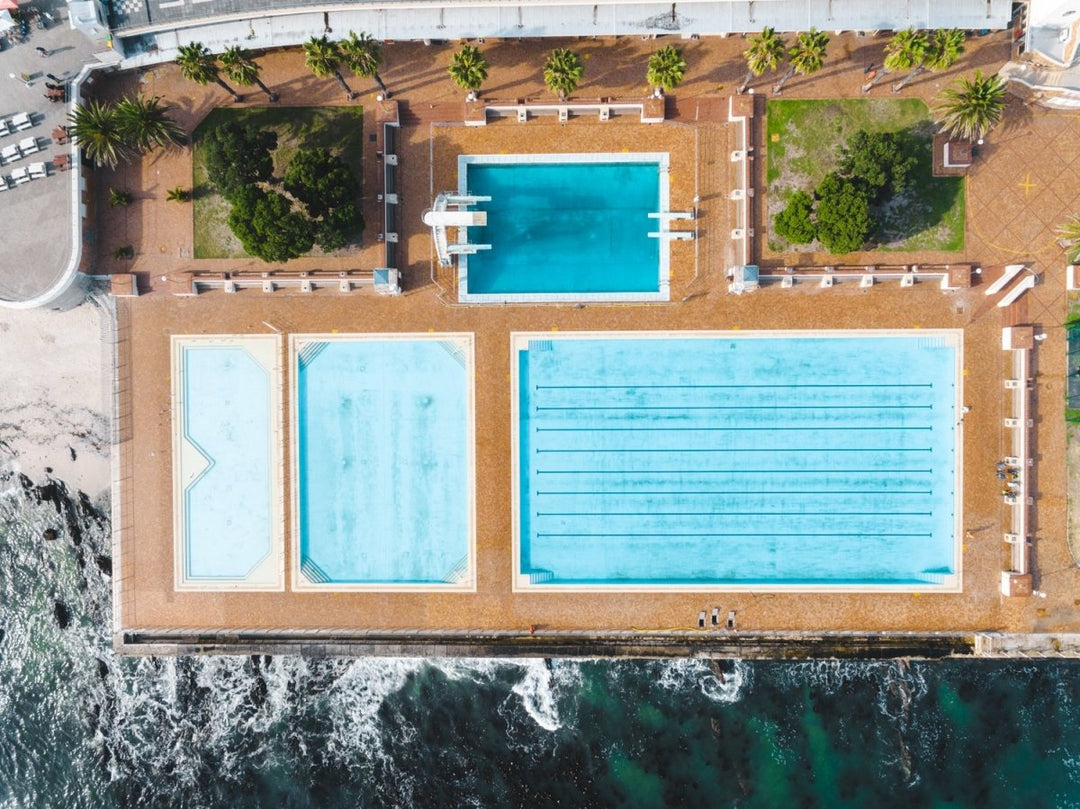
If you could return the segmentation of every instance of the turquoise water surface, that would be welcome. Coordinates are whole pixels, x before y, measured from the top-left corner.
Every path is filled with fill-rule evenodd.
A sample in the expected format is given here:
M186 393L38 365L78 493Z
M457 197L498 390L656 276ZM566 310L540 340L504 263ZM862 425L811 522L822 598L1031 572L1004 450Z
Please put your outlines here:
M716 338L536 339L519 353L520 485L520 571L535 584L936 585L955 572L955 400L956 350L941 336Z
M299 521L302 570L311 581L375 584L455 582L464 574L469 552L470 476L468 447L470 375L461 344L450 340L392 340L364 339L307 343L299 353L297 385Z
M186 439L198 448L207 461L207 468L184 490L186 577L190 579L237 579L245 577L272 550L270 461L272 454L269 405L270 379L265 369L241 347L189 346L183 349L183 429Z
M611 163L519 164L468 164L467 185L471 194L493 197L491 202L476 206L489 214L487 227L469 229L470 243L491 245L492 249L468 257L468 294L657 292L659 288L659 242L646 234L660 227L648 214L659 210L659 163Z

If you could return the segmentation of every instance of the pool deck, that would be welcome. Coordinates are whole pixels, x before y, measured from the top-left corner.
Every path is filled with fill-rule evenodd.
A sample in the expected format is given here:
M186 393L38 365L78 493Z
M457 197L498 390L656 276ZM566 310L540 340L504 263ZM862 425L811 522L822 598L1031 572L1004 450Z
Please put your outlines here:
M941 631L1015 627L1010 606L997 596L1004 549L1001 539L1003 510L992 470L998 457L1003 401L999 310L978 313L982 290L945 295L928 285L914 291L882 284L867 294L854 288L795 293L775 287L739 299L717 290L671 306L509 307L447 307L429 290L393 299L303 298L246 293L247 301L216 293L181 302L162 297L121 302L120 316L138 361L131 366L130 388L140 392L131 412L132 441L124 509L139 518L124 521L122 624L127 628L314 629L506 629L655 630L692 627L701 609L736 610L741 629ZM780 329L795 321L805 328L860 328L870 319L883 328L965 328L966 400L977 403L965 418L965 490L964 592L958 595L721 593L519 594L512 593L511 549L509 344L511 331L577 330ZM171 469L160 461L168 452L169 386L156 383L168 376L168 343L163 334L195 329L209 333L272 333L264 322L285 332L420 331L474 332L476 336L477 504L477 591L475 595L388 593L182 593L172 590Z
M723 270L732 264L731 128L726 125L727 94L744 70L737 57L746 44L735 38L684 43L695 75L668 102L670 123L501 121L480 129L463 126L462 102L448 102L443 65L451 48L390 47L385 78L403 102L400 157L402 297L246 290L231 296L215 290L195 298L175 298L154 279L191 265L191 214L151 194L125 209L102 209L99 231L136 245L136 259L124 268L139 273L146 296L118 301L120 527L116 629L121 632L203 630L210 635L248 630L283 630L480 635L494 631L522 638L628 630L640 644L663 632L686 633L687 644L725 631L696 629L699 610L735 611L741 631L972 633L976 631L1063 632L1080 626L1080 572L1067 552L1065 511L1064 422L1059 415L1064 393L1064 259L1052 227L1080 204L1080 142L1073 115L1030 111L1014 99L1007 114L1016 122L993 135L967 180L967 239L962 254L889 254L896 263L969 262L980 264L991 282L1005 264L1023 260L1043 273L1043 282L1005 310L978 287L943 294L933 284L818 287L768 287L744 296L728 295ZM963 591L959 594L785 594L779 593L513 594L511 549L509 340L512 331L793 329L963 328L965 393ZM476 334L476 414L477 594L390 593L180 593L173 588L168 341L171 334L294 334L431 330ZM474 141L491 151L587 151L599 148L684 153L687 139L695 140L701 236L693 243L672 244L672 303L631 305L454 306L454 270L437 271L430 237L419 219L457 153L475 151ZM998 583L1010 555L1002 540L1008 517L993 470L1010 445L1002 419L1010 414L1003 381L1011 372L1001 348L1001 328L1030 323L1049 334L1036 348L1034 573L1043 598L1001 598ZM571 45L591 54L588 92L597 96L641 94L641 64L655 45L623 37L615 43L581 40ZM880 59L884 39L833 38L836 54L819 77L792 80L784 97L856 97L866 62ZM484 52L493 63L491 96L547 97L539 86L540 55L556 42L492 43ZM285 51L265 56L267 82L283 91L283 103L342 104L339 90L304 75L300 56ZM98 176L98 185L167 189L190 177L190 155L179 151ZM188 126L225 100L219 90L180 83L172 65L142 75L143 88L178 103ZM1008 57L1004 35L974 39L960 68L915 80L904 94L930 100L940 87L975 66L992 71ZM356 256L298 260L288 268L337 270L378 265L379 248L372 239ZM264 269L258 261L199 261L200 270ZM110 253L116 239L102 237L99 266L114 266ZM672 208L689 195L674 171ZM365 171L365 187L375 187L378 167L370 160ZM371 201L364 216L379 221ZM600 66L609 55L618 66Z

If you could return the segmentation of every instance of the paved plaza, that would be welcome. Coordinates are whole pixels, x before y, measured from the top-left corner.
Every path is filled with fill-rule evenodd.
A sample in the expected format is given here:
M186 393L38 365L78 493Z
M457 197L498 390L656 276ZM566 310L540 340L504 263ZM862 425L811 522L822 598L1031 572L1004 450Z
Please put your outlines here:
M744 73L744 39L679 41L689 64L686 83L668 98L668 123L650 126L625 120L503 121L482 129L465 129L463 95L445 76L452 45L391 44L382 75L400 105L399 186L401 195L399 261L405 295L392 300L364 294L245 291L231 296L214 290L193 299L177 300L159 280L187 270L260 271L269 268L257 259L194 261L191 205L165 201L165 190L192 182L190 151L165 152L113 171L94 171L90 183L99 200L109 187L132 189L137 200L126 208L100 208L95 266L120 269L111 255L116 246L131 244L136 256L121 267L138 275L143 297L120 306L124 387L140 391L125 413L123 532L123 624L144 627L253 626L418 627L678 628L688 626L706 602L737 610L746 628L1060 631L1078 625L1080 610L1073 600L1080 578L1065 541L1064 396L1064 255L1053 235L1055 225L1080 208L1080 144L1074 116L1030 107L1011 99L1005 124L990 136L967 180L966 244L960 253L889 253L889 264L973 263L984 267L983 284L993 280L1007 263L1022 262L1041 274L1041 283L1006 310L979 287L943 295L932 285L780 289L779 284L742 297L728 295L724 271L731 263L731 129L726 120L727 98ZM964 508L963 595L699 595L523 596L510 593L510 510L507 479L509 391L504 384L509 331L687 329L964 328L965 336ZM401 330L472 331L477 340L478 402L477 489L484 507L478 520L478 594L472 597L401 594L215 595L173 592L169 489L168 333L267 333L267 325L284 333ZM674 258L673 304L642 306L469 307L454 304L454 275L437 269L430 233L419 221L434 193L452 181L450 161L458 151L588 151L594 148L640 150L640 144L695 152L695 177L673 177L673 193L684 201L696 187L702 238ZM1002 537L1007 520L993 466L1008 452L1001 327L1024 322L1049 335L1036 351L1036 450L1034 571L1043 599L1000 599L999 578L1009 559ZM557 45L581 52L587 70L576 100L644 97L644 64L658 42L622 38L485 43L484 52L491 64L484 100L551 99L540 78L544 55ZM858 97L866 64L880 62L886 37L866 38L848 34L833 38L825 68L813 78L794 77L784 90L785 98ZM115 95L133 89L165 98L188 131L228 97L214 85L203 88L184 81L172 64L113 79L101 92ZM346 104L337 83L312 77L295 49L260 56L265 82L281 93L283 106ZM379 266L383 250L374 238L381 214L373 196L380 177L375 155L365 155L364 247L347 255L304 258L288 263L288 271L368 269ZM1006 33L969 39L969 53L951 70L919 76L902 94L931 102L943 87L975 68L992 73L1010 56ZM361 78L347 77L365 109L375 109L374 86ZM853 254L845 263L880 263L881 254ZM762 193L766 160L758 160L755 186ZM753 86L765 95L776 77L761 77ZM755 147L762 156L767 148L758 119ZM263 104L261 93L249 89L245 104ZM766 233L760 198L755 230ZM888 82L873 91L889 98Z

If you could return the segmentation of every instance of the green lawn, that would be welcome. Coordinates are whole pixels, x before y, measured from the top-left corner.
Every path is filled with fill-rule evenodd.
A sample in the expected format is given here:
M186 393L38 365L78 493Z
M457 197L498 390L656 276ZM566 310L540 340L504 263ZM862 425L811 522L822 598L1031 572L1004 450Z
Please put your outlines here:
M864 100L771 100L767 102L768 205L770 221L784 206L789 195L797 189L811 191L826 174L835 168L837 147L860 129L876 132L907 130L920 141L919 163L912 187L886 208L873 211L879 226L875 236L880 250L914 251L918 250L959 251L964 246L964 178L936 178L932 176L931 140L934 128L929 108L918 99L868 99ZM792 246L770 233L769 248L780 251L821 249L819 245Z
M278 107L233 109L223 108L212 111L193 133L194 251L196 259L225 258L241 258L247 255L229 229L226 220L230 206L217 192L207 175L200 143L204 135L218 125L231 121L274 130L278 135L278 147L274 154L275 176L280 178L298 149L323 146L338 154L350 167L359 181L362 177L363 111L359 106L307 108Z

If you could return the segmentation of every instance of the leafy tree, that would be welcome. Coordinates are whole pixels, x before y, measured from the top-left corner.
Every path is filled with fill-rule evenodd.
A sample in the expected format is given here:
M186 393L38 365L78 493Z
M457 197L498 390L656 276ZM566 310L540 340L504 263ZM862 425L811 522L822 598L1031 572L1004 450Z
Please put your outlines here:
M313 149L301 149L292 160L284 176L284 187L286 191L305 205L310 216L319 217L344 204L355 202L360 190L359 185L347 164L338 157L330 154L328 150L322 147Z
M226 75L233 81L242 86L256 85L267 95L270 102L275 102L279 100L279 94L269 89L260 79L261 68L252 56L251 52L239 46L234 46L225 50L220 57L220 63Z
M911 140L898 133L880 132L871 133L859 130L838 148L838 171L842 175L863 183L872 198L880 198L885 192L900 193L905 190L918 163Z
M830 40L828 35L812 27L809 32L802 32L797 35L795 44L788 50L788 57L789 67L779 82L773 89L773 94L780 94L785 84L794 74L809 75L820 70L824 62L827 46Z
M363 229L363 221L357 206L352 203L346 203L333 209L321 220L315 223L315 239L320 248L328 252L343 248L353 236Z
M765 27L760 34L750 38L751 45L744 53L748 68L748 72L745 77L737 92L741 93L745 91L754 77L759 76L768 70L775 70L784 53L784 43L772 27Z
M220 77L217 63L213 55L206 46L198 42L193 42L187 45L181 45L178 49L177 63L184 78L203 86L211 82L215 82L223 89L232 95L235 102L239 102L243 100L241 96Z
M869 200L865 191L850 179L842 177L835 173L829 173L816 188L817 206L817 235L822 244L831 254L842 254L861 249L865 245L874 226L869 210Z
M451 63L448 69L450 76L456 85L470 93L477 93L488 76L488 63L477 47L470 45L464 45L460 50L452 55Z
M774 222L774 229L777 235L794 244L806 244L812 242L817 236L817 227L813 219L813 198L804 191L799 190L794 193L789 200L787 205L777 216Z
M69 131L73 139L95 165L115 168L120 161L128 158L131 153L121 124L112 105L91 99L79 104L69 115L70 124Z
M319 38L313 37L303 44L306 65L317 78L326 78L333 76L346 94L347 100L352 101L356 94L351 91L340 72L343 56L338 44L330 41L325 35Z
M557 48L549 56L546 61L543 72L545 84L552 91L558 94L560 100L565 100L567 96L575 91L578 87L583 75L583 66L580 58L577 53L567 49Z
M914 65L914 70L900 82L893 85L892 92L899 92L914 78L927 70L936 71L944 70L953 65L964 51L964 44L966 37L963 31L955 29L939 29L934 31L932 37L928 40L920 62Z
M222 194L228 199L233 200L243 188L262 182L270 182L273 176L272 151L277 147L277 134L271 130L261 130L249 125L241 125L235 122L227 122L210 131L202 144L206 152L206 166L208 175Z
M314 245L312 225L302 214L292 211L290 202L285 196L275 192L268 193L257 186L250 185L242 187L235 196L228 218L228 225L247 253L267 262L281 262L296 258L310 251Z
M128 95L114 105L114 114L122 136L131 151L141 154L158 147L166 147L183 142L185 136L181 126L168 115L169 107L162 105L159 97L155 96L148 99L140 95Z
M954 136L980 141L1000 122L1005 108L1005 84L998 75L983 76L977 69L971 79L962 79L941 93L941 103L934 109L935 115L943 130Z
M382 44L363 31L358 35L350 30L348 37L340 43L339 48L343 61L356 75L366 78L374 78L385 98L390 98L391 94L378 72L383 60L383 53Z
M671 44L660 49L651 55L649 59L647 73L647 80L649 84L665 91L671 91L681 83L684 77L687 66L687 62L683 58L680 50Z

